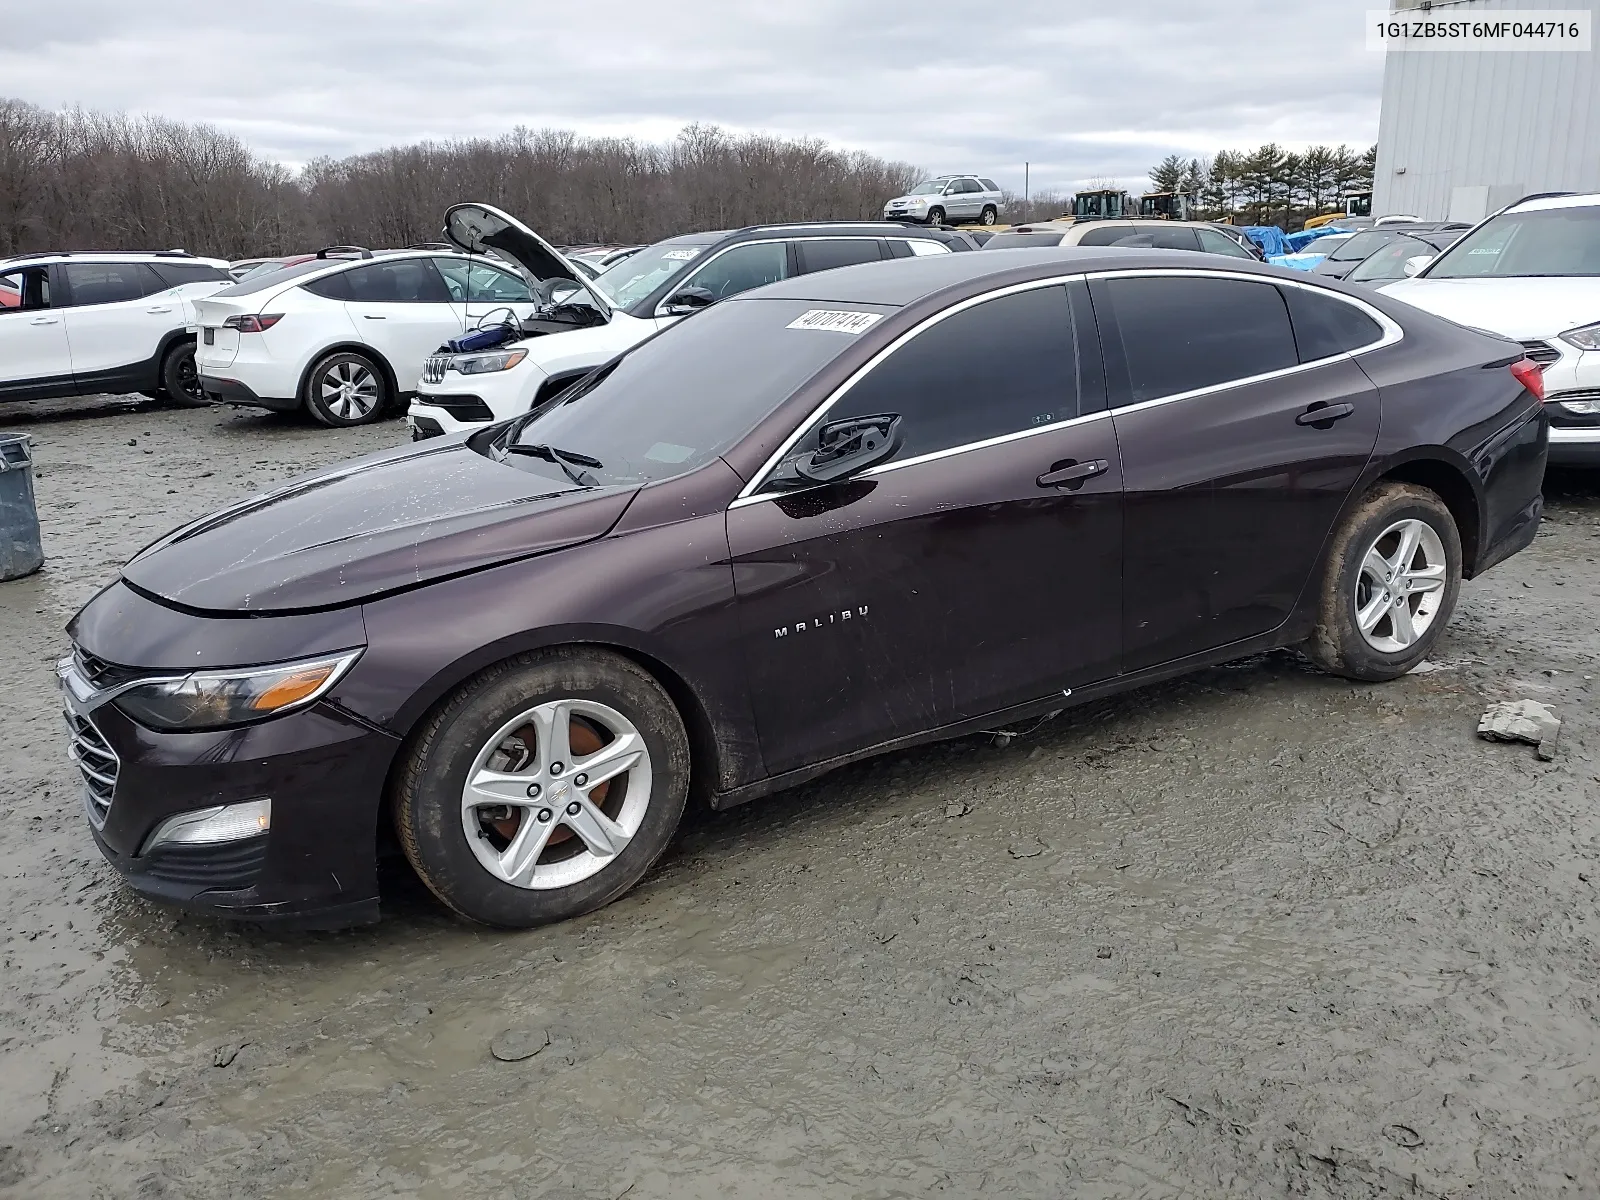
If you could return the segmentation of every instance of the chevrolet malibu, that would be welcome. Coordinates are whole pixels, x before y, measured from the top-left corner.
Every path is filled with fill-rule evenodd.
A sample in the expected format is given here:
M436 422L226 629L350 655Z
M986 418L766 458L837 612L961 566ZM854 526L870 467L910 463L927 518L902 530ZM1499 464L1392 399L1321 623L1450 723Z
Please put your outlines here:
M191 523L142 551L74 618L60 676L91 835L132 886L152 897L235 917L330 926L377 918L377 851L387 829L437 898L463 917L501 927L528 927L595 909L631 888L669 844L691 793L725 809L882 751L992 728L1272 647L1296 646L1322 668L1360 681L1395 679L1425 657L1449 620L1461 584L1529 544L1539 524L1548 427L1521 347L1384 298L1263 266L1157 250L1023 250L882 262L793 279L722 302L642 344L516 420L339 465Z

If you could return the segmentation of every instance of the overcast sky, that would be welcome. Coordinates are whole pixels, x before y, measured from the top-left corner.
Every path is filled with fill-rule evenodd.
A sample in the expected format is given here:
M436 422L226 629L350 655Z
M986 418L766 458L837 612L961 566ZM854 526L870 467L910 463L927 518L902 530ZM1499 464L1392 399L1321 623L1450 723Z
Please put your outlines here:
M1031 161L1034 191L1107 177L1142 186L1147 169L1169 152L1198 155L1275 140L1292 148L1322 142L1368 146L1376 137L1383 56L1365 50L1361 22L1368 0L1234 0L958 5L929 0L901 6L835 1L595 0L567 4L436 0L273 0L267 3L177 3L166 0L0 0L0 92L48 107L79 104L209 122L240 135L259 153L292 165L420 139L499 134L519 124L663 140L691 121L823 140L919 165L931 173L974 170L1021 191L1024 160Z

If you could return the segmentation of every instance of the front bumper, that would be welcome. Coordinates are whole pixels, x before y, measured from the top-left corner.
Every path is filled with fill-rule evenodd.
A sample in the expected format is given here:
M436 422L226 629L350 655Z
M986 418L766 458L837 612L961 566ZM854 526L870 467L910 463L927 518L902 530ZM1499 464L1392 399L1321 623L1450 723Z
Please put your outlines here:
M84 772L85 815L97 846L130 886L151 899L224 917L309 928L333 928L377 920L376 834L382 787L400 739L375 729L327 701L256 725L230 730L176 733L153 731L138 725L86 681L86 673L69 659L60 666L69 725L81 731L86 723L110 755L89 760L97 775ZM151 834L168 816L261 798L272 800L271 829L266 834L206 845L149 846Z
M1576 427L1566 427L1552 426L1549 435L1549 449L1548 462L1553 465L1576 466L1600 466L1600 426Z
M407 422L411 429L413 440L475 430L492 422L494 415L477 397L437 397L438 403L433 403L435 396L419 397L412 400L407 413ZM462 399L474 400L482 408L460 403Z

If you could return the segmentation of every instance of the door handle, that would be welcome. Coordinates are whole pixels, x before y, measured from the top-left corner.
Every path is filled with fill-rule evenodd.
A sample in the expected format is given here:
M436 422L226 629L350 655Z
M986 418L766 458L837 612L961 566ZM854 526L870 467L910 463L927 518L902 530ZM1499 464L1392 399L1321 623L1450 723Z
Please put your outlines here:
M1041 487L1080 486L1088 479L1106 472L1109 464L1107 460L1089 460L1081 462L1068 460L1063 463L1054 465L1052 470L1038 477L1037 484Z
M1348 402L1333 404L1318 402L1310 407L1295 418L1297 424L1327 429L1336 421L1353 414L1356 406Z
M169 313L173 310L169 307L153 307L147 309L146 312L150 314L162 314Z
M376 321L386 320L386 316L375 314L363 314L363 319L370 320L378 320Z
M43 317L33 318L30 324L35 325L52 325L58 323L59 318Z

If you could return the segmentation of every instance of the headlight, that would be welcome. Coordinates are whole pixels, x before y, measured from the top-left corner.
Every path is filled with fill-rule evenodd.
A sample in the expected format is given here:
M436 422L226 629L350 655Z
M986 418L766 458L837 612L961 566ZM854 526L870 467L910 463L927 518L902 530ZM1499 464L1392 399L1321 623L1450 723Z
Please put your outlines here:
M464 375L498 372L513 368L526 358L528 351L524 349L453 357L447 367Z
M1573 414L1589 416L1600 415L1600 400L1573 400L1565 401L1559 400L1554 402L1561 408Z
M196 672L184 677L156 680L130 689L115 698L115 705L141 723L160 730L196 730L251 723L304 707L325 694L360 656L360 649L328 657L273 666Z
M1573 329L1559 335L1561 339L1578 348L1585 351L1600 350L1600 322L1590 325Z

